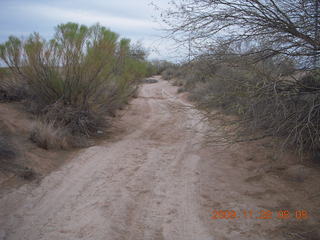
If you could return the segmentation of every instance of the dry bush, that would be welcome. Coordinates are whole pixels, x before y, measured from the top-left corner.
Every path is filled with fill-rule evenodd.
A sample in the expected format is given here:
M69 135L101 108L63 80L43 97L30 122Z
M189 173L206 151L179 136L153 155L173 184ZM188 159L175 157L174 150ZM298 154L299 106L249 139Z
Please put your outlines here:
M145 78L147 79L143 79L142 82L144 83L151 84L156 83L159 81L157 79L153 78Z
M66 129L54 126L54 122L44 123L46 122L41 121L37 121L34 126L31 133L30 137L32 141L36 143L39 147L46 149L66 149L70 147L68 137L69 139L70 135Z
M216 48L229 47L231 44L236 45L243 49L249 42L254 46L259 42L263 41L266 47L261 49L251 49L256 53L261 53L266 57L270 57L279 55L288 56L298 59L302 57L300 60L300 66L308 66L313 61L312 65L319 67L320 48L319 33L319 1L283 0L279 1L269 0L263 1L243 0L239 1L231 0L190 0L184 1L172 0L166 9L157 8L162 10L159 19L167 32L167 36L176 42L177 48L181 46L189 48L189 54L207 53ZM247 51L239 51L240 55L245 55ZM220 45L223 40L224 44Z
M10 70L8 68L4 67L0 67L0 79L2 79L6 77L10 74Z
M320 150L320 141L319 137L320 131L320 88L319 84L320 76L319 72L315 71L309 73L302 78L289 80L280 80L269 83L256 89L256 93L251 98L251 103L248 109L245 113L244 124L249 130L253 131L256 129L263 129L265 135L275 136L279 136L285 139L284 145L294 146L299 153L308 152L316 152Z
M179 68L175 67L168 67L168 68L164 70L161 74L162 78L165 80L170 80L178 76L179 74Z
M182 87L181 87L180 86L177 90L178 95L180 93L182 93L186 91L186 89Z
M162 78L165 80L171 80L173 76L173 69L170 68L165 70L161 73Z
M27 98L28 94L28 90L26 84L20 80L12 77L13 76L6 76L2 78L0 78L0 102L19 101Z
M189 46L189 54L204 54L183 66L188 66L180 77L185 80L183 86L191 91L191 97L198 102L204 109L218 109L220 113L237 115L237 121L228 121L232 126L230 135L237 141L249 140L251 135L270 136L276 136L285 139L284 145L292 145L301 153L307 151L320 151L320 125L319 72L310 72L304 78L295 74L295 67L310 69L319 69L320 46L319 35L319 1L281 0L283 1L219 0L210 1L202 0L178 1L173 0L169 8L162 11L160 18L167 27L168 35L180 46ZM174 72L168 72L165 77L172 78Z
M184 81L179 78L178 79L174 79L172 83L173 86L176 86L181 87L185 85L185 81Z
M95 136L98 131L103 131L107 126L107 121L105 117L97 114L89 109L85 110L86 109L77 108L69 106L64 106L58 102L58 103L51 105L49 109L45 109L46 114L43 115L42 118L45 122L49 122L49 125L60 126L69 130L67 131L73 135L80 135L88 137L91 136Z
M9 172L13 173L18 176L26 180L32 180L36 177L36 173L31 169L27 167L26 167L18 161L17 160L21 155L18 149L14 146L10 136L8 134L0 133L0 171Z
M273 63L268 62L263 62L253 65L240 66L236 67L222 66L205 82L200 82L191 92L192 99L197 101L203 108L212 110L218 109L225 114L230 114L239 116L236 121L233 120L224 122L236 127L227 128L231 131L226 133L232 141L246 141L271 136L275 136L284 139L283 146L294 146L299 153L308 152L314 152L320 150L320 141L318 137L320 132L320 89L319 80L320 76L318 72L312 72L301 78L297 78L286 76L282 73L281 64Z
M154 74L157 75L161 75L163 71L164 71L169 68L175 67L175 64L172 63L168 61L164 60L155 60L151 62L151 63L153 70Z
M190 98L200 103L202 107L209 109L217 108L221 110L226 113L235 113L240 114L243 112L251 93L251 89L252 85L256 84L261 78L258 74L248 70L239 68L231 68L225 65L221 65L214 74L208 76L206 80L201 80L198 82L194 80L190 80L185 84L192 89Z
M88 145L87 140L83 137L73 135L70 133L68 128L64 128L60 126L53 121L37 120L34 125L32 131L30 135L30 139L34 142L40 147L48 150L51 149L59 150L64 149L68 149L76 147L83 147Z
M16 157L17 153L16 149L13 146L9 138L6 136L2 134L0 134L0 161L7 161L12 159Z
M212 63L208 64L200 60L192 64L189 71L185 71L185 75L183 79L185 88L190 91L191 99L197 102L199 106L211 112L217 110L221 113L239 117L235 118L224 118L224 124L228 125L224 137L231 142L247 141L270 136L280 137L283 141L283 147L293 146L299 153L310 152L316 152L320 150L320 142L319 138L320 130L320 72L316 71L297 73L292 62L288 59L278 57L261 61L257 63L253 63L242 57L233 56L218 62L212 59ZM212 118L219 118L216 113Z

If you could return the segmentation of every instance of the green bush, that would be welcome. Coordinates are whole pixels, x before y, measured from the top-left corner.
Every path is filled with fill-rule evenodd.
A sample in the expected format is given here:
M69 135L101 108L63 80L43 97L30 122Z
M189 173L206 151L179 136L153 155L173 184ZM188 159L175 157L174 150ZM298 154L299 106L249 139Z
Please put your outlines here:
M112 113L128 101L129 97L134 93L137 87L138 80L148 74L148 63L141 54L142 50L130 45L130 39L120 39L117 34L97 24L90 27L73 23L57 25L54 37L48 41L44 39L37 33L33 34L25 41L12 36L4 44L0 45L0 57L8 66L16 79L27 85L30 110L34 113L43 117L45 122L49 119L54 120L56 126L67 127L72 134L79 134L87 136L95 135L99 131L106 126L105 116Z

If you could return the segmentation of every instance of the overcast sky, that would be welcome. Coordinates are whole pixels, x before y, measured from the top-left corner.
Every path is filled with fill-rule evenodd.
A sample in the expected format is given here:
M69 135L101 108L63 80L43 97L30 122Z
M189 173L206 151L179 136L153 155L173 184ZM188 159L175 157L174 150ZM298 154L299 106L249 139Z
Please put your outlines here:
M153 16L158 15L151 3L151 1L162 8L166 8L169 0L0 0L0 42L3 42L11 35L27 37L30 33L39 32L44 38L50 38L54 31L54 27L60 23L73 22L89 25L99 22L101 25L105 26L118 33L123 37L129 38L135 41L141 41L143 45L151 50L149 58L152 59L156 58L160 59L175 60L177 52L171 47L172 45L169 41L161 38L163 34L160 30L162 27L153 20Z

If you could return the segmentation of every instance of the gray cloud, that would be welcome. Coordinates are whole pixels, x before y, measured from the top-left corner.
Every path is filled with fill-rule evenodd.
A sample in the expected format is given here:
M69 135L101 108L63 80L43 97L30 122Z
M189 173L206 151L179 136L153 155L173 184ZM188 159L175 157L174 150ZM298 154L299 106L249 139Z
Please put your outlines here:
M103 25L118 33L123 37L127 37L135 41L139 40L148 48L158 50L151 52L151 58L170 58L170 42L161 40L160 39L161 32L157 30L161 27L152 20L152 16L157 14L154 9L150 4L150 0L141 0L137 1L129 0L60 0L53 1L45 0L2 0L0 12L0 41L3 42L11 35L22 36L26 36L33 32L38 32L45 37L48 38L52 36L54 30L54 26L58 24L71 21L83 24L90 25L98 22ZM166 0L153 0L159 6L165 7L168 1Z

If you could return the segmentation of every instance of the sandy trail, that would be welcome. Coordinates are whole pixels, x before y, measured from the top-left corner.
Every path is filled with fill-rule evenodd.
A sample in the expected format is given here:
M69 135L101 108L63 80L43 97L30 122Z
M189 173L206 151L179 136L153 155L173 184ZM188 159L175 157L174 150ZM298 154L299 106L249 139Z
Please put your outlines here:
M104 239L197 239L206 240L211 239L200 219L197 202L199 181L197 173L198 162L200 158L197 154L197 144L201 138L198 130L202 127L197 122L193 109L180 111L178 106L189 106L173 96L175 89L169 86L167 82L161 80L160 83L145 85L141 88L140 97L133 101L132 108L136 109L136 121L140 122L136 129L128 129L128 134L114 143L107 142L103 144L89 148L82 152L66 166L46 177L39 186L25 186L1 198L0 239L91 239L95 240Z
M268 209L275 210L279 207L294 209L298 207L316 211L320 209L317 199L308 201L304 185L299 189L291 190L291 185L272 174L257 173L252 169L259 169L259 161L248 161L246 150L237 148L226 150L218 147L209 149L203 146L206 124L200 120L201 114L189 104L177 97L175 87L170 86L168 82L160 80L157 84L143 84L138 98L134 99L122 118L122 127L126 129L122 135L80 152L71 162L44 178L39 184L25 185L0 197L0 239L11 240L74 240L78 239L95 240L220 240L232 239L236 240L291 239L310 239L293 237L293 230L304 226L303 231L314 235L313 228L318 228L319 217L311 218L309 222L292 222L280 220L259 220L255 219L235 220L210 220L212 210Z

